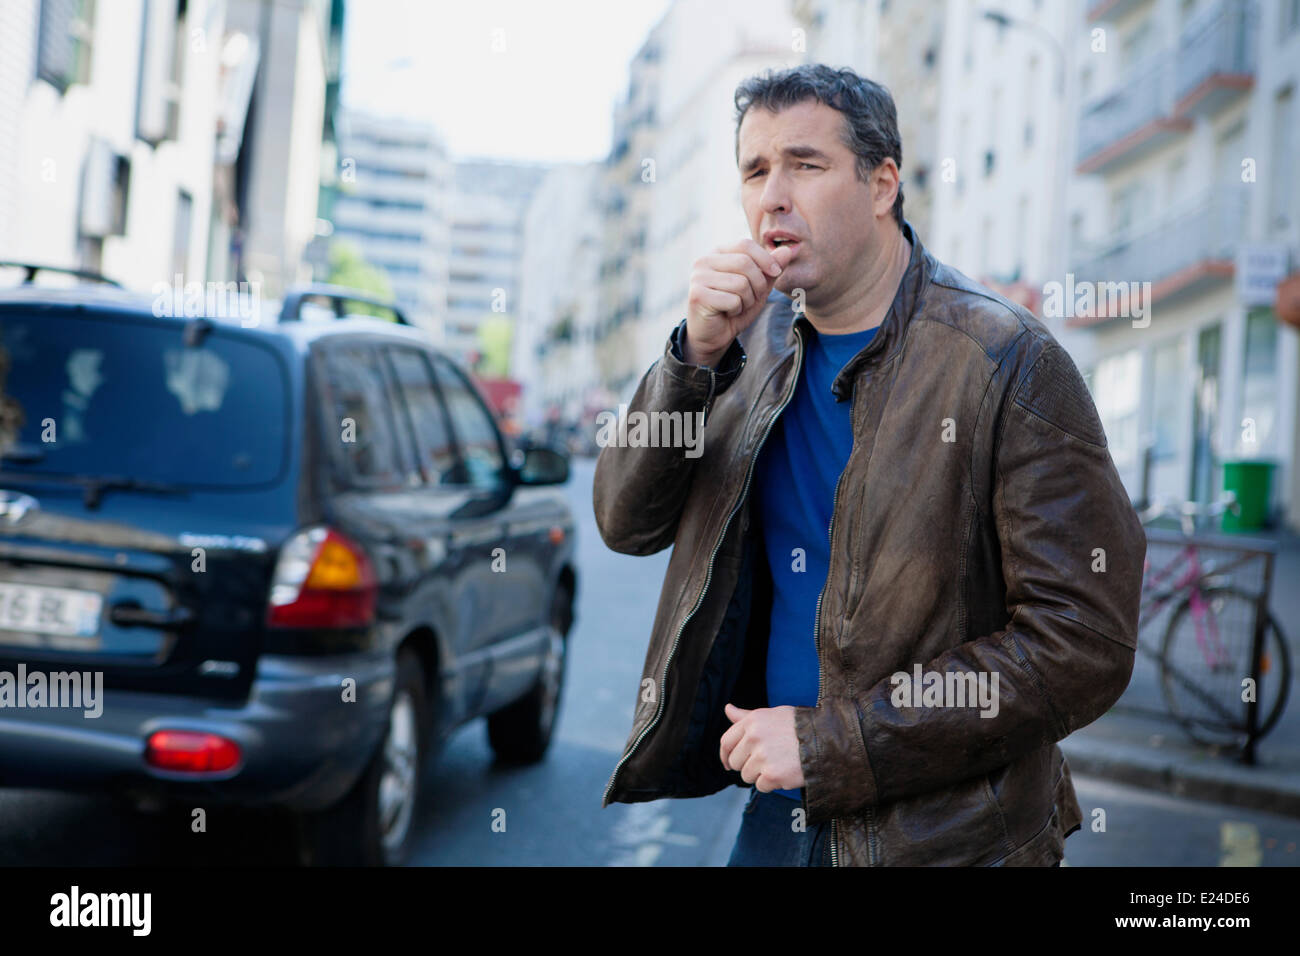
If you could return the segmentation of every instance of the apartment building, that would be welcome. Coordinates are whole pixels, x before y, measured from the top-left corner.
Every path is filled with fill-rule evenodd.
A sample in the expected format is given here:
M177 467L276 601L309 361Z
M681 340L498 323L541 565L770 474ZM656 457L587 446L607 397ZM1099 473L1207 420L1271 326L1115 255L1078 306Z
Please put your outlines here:
M335 121L340 169L331 204L332 243L352 243L367 263L388 275L394 299L411 321L428 331L435 341L441 341L446 310L450 252L450 215L451 167L444 142L431 124L366 114L351 110L342 112Z
M895 101L903 150L902 178L906 216L928 248L942 260L1034 309L1043 282L1060 272L1066 248L1056 224L1063 219L1069 180L1066 139L1072 133L1067 29L1073 4L1038 0L996 0L982 5L963 0L795 0L793 7L808 32L807 61L848 67L888 88Z
M524 217L535 190L548 169L543 165L488 161L465 160L453 162L451 195L449 207L450 239L445 346L461 359L469 359L481 350L480 327L485 320L498 317L510 323L517 318Z
M327 46L333 22L341 22L341 0L122 0L110 4L85 0L10 0L0 5L0 257L96 270L127 285L147 289L160 282L246 279L260 281L262 295L277 296L286 284L306 279L301 254L315 231Z
M177 274L200 278L205 275L220 83L218 61L225 32L224 4L211 0L191 0L187 5L165 0L124 0L107 10L103 3L9 0L0 6L0 258L96 270L131 286L148 288Z
M652 118L639 130L641 153L615 159L626 177L615 205L645 204L630 240L644 267L644 283L638 300L634 298L624 341L631 354L631 373L612 382L610 387L627 398L646 368L662 353L667 336L685 314L691 264L714 248L751 235L743 212L735 153L734 92L740 81L756 73L793 66L803 58L795 49L797 23L790 13L787 0L721 0L708 4L674 3L652 34L655 78L643 110Z
M1079 12L1092 54L1079 63L1083 91L1074 164L1077 174L1091 181L1093 191L1071 208L1069 277L1076 288L1090 289L1093 283L1120 283L1128 291L1070 309L1064 323L1089 334L1084 367L1107 432L1113 458L1130 492L1209 501L1221 496L1224 462L1239 459L1274 461L1272 511L1293 528L1300 525L1300 485L1296 477L1298 364L1297 333L1277 321L1270 307L1269 284L1295 264L1300 246L1300 190L1295 186L1300 68L1300 4L1286 0L1089 0Z
M610 152L603 164L598 188L602 229L602 255L597 272L599 315L594 331L596 360L603 385L618 394L626 391L644 373L636 347L636 325L642 311L646 286L646 243L653 192L643 187L654 169L644 161L652 156L659 118L657 108L664 28L663 19L653 29L630 63L626 94L615 106L613 117L613 139Z
M246 38L256 70L250 90L238 86L236 96L247 97L239 121L243 134L230 176L234 183L230 197L238 221L229 235L229 262L213 262L213 278L247 278L260 280L265 295L279 297L286 286L311 280L312 271L305 254L316 234L331 49L342 19L334 10L341 0L225 0L228 29Z

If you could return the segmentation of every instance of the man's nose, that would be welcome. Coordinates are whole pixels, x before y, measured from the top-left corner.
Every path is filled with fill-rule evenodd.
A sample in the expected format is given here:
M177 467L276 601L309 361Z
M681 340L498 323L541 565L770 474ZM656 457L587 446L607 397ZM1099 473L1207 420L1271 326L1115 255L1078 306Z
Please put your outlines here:
M788 181L782 173L774 171L767 177L761 197L761 207L763 211L769 213L789 211L789 202Z

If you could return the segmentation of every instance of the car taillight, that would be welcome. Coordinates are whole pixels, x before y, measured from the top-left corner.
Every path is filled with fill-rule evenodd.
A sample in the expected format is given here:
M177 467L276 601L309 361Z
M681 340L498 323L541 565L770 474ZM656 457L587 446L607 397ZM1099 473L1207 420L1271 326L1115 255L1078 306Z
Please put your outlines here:
M359 546L337 531L322 526L297 533L287 541L281 550L272 580L268 616L268 626L290 628L349 628L365 626L373 622L377 587L371 563Z
M185 773L209 773L230 770L239 764L241 757L241 749L235 741L213 734L201 732L169 730L161 730L151 734L146 742L145 761L152 767L167 771Z

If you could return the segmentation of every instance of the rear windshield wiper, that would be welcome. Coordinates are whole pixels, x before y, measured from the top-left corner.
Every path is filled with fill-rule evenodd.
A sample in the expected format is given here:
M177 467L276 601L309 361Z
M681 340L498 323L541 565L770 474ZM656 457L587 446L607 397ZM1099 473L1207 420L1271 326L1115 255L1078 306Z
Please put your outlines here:
M125 476L91 476L69 475L35 472L0 472L0 480L21 480L31 482L51 482L81 486L84 490L84 504L89 509L98 509L105 491L116 490L127 490L166 495L185 494L187 489L166 483L143 480Z
M169 495L184 494L186 489L165 483L142 480L129 477L116 477L101 476L76 479L84 486L84 505L91 510L98 508L104 492L110 490L130 490L154 494Z
M37 463L45 459L45 451L34 445L14 444L0 453L0 460L22 464Z

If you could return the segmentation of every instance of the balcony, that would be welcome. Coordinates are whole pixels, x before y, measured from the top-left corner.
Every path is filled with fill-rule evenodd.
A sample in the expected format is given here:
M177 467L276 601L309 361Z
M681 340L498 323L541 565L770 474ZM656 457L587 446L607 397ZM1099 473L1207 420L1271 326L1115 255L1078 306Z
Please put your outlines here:
M1232 183L1210 190L1195 201L1175 207L1167 216L1121 239L1079 257L1071 266L1075 287L1083 282L1128 284L1151 282L1150 292L1143 305L1161 302L1170 303L1202 292L1234 277L1235 258L1246 220L1246 192L1241 183ZM1109 310L1100 293L1096 294L1097 306L1089 313L1066 318L1066 327L1088 327L1131 313L1122 300L1119 311Z
M1258 11L1255 3L1248 0L1220 0L1195 18L1181 36L1177 57L1175 114L1181 116L1211 115L1251 89L1254 85L1256 32Z
M1129 75L1108 95L1085 106L1080 118L1077 170L1080 174L1111 172L1159 148L1172 139L1191 129L1192 119L1175 115L1175 59L1165 53L1149 61Z
M1137 7L1146 0L1088 0L1086 11L1087 21L1092 22L1118 19Z

